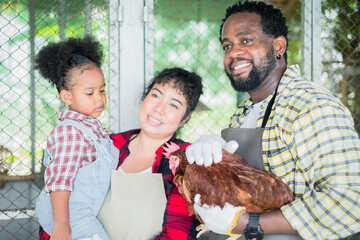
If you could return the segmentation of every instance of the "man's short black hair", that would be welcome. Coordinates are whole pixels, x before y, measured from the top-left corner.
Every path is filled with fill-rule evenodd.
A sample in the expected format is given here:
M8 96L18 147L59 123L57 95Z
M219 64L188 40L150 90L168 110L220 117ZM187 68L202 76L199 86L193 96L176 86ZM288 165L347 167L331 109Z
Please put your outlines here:
M274 38L281 36L285 37L286 41L287 41L288 28L286 24L286 20L282 13L280 9L275 8L271 5L268 5L263 2L251 1L251 2L246 0L243 4L242 1L240 1L231 6L227 8L225 17L222 21L220 28L220 41L221 43L222 32L223 26L225 22L231 15L242 12L254 13L258 14L261 18L261 26L264 33ZM287 60L287 52L285 50L284 56L286 62Z

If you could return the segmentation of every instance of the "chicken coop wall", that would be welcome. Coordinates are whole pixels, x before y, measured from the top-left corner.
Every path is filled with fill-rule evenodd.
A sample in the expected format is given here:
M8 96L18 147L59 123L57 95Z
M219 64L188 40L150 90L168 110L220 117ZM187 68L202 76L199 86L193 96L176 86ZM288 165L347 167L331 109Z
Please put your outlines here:
M167 67L181 67L198 73L203 79L204 93L196 110L187 124L179 130L178 135L186 141L193 142L202 134L218 134L225 127L237 104L248 96L233 91L223 70L222 57L223 53L219 41L219 27L226 8L237 0L63 0L3 0L1 4L0 23L0 165L0 239L37 239L39 227L34 209L36 198L43 186L43 175L42 158L48 134L57 123L56 113L65 107L61 102L55 89L35 71L33 59L40 48L50 42L63 40L69 37L80 37L90 33L101 42L105 55L102 67L106 80L108 103L105 113L100 117L100 121L112 132L124 131L139 126L137 113L142 89L155 73ZM290 29L288 37L288 64L299 64L307 77L329 89L340 98L350 109L354 117L356 129L360 132L360 83L358 80L360 73L360 48L359 44L360 20L359 7L355 1L347 0L338 1L330 0L315 1L287 0L267 0L283 11Z

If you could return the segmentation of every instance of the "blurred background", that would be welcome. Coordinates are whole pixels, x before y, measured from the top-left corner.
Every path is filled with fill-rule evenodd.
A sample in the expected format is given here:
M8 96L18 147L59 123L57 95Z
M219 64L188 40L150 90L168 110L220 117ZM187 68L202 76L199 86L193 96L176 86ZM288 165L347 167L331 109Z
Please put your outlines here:
M34 203L42 185L42 157L48 135L58 122L56 115L64 106L58 97L57 90L44 80L34 68L34 57L42 46L71 37L83 37L86 33L95 36L102 44L104 51L103 69L107 84L108 106L100 121L112 132L119 132L138 127L137 114L142 89L154 74L168 67L181 67L198 73L203 79L204 93L196 110L189 122L177 132L181 138L191 143L204 134L220 134L221 129L225 128L238 103L247 98L246 94L236 93L232 88L224 72L222 60L222 51L219 41L219 28L227 7L237 2L234 0L19 0L2 0L0 4L0 204L0 239L38 239L38 225L34 209ZM356 130L360 133L360 17L358 0L271 0L265 1L281 9L286 18L289 29L288 64L299 64L303 74L315 82L327 88L340 98L353 114Z

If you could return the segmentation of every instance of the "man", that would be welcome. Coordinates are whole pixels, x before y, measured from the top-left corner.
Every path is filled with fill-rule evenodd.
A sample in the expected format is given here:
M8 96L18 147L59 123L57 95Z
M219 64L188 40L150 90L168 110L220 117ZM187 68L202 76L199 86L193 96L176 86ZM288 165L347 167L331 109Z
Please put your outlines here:
M222 138L212 135L203 137L186 149L188 161L208 165L221 160L221 147L234 152L238 142L239 148L235 153L242 156L253 165L272 172L281 178L293 191L295 200L280 209L258 215L250 214L236 206L228 206L222 209L218 207L202 205L200 195L195 196L195 208L207 227L214 232L231 235L242 234L248 239L263 239L346 239L360 231L360 143L358 135L354 129L352 116L348 110L333 94L301 76L298 66L287 66L287 27L281 11L261 2L237 3L227 9L220 31L220 39L224 54L224 65L226 73L235 90L249 93L250 99L241 104L230 120L229 128L222 131Z

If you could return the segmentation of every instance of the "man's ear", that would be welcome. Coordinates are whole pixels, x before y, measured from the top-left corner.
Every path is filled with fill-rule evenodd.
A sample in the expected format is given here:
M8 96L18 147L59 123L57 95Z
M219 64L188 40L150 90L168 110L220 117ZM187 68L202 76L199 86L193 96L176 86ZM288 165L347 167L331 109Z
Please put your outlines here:
M62 101L63 102L69 106L72 104L72 95L70 91L66 90L64 90L64 89L60 91L60 97Z
M180 128L182 126L188 121L192 114L192 112L190 112L180 123Z
M274 48L277 56L278 55L283 56L286 50L287 41L285 37L284 36L280 36L276 38L273 40Z

